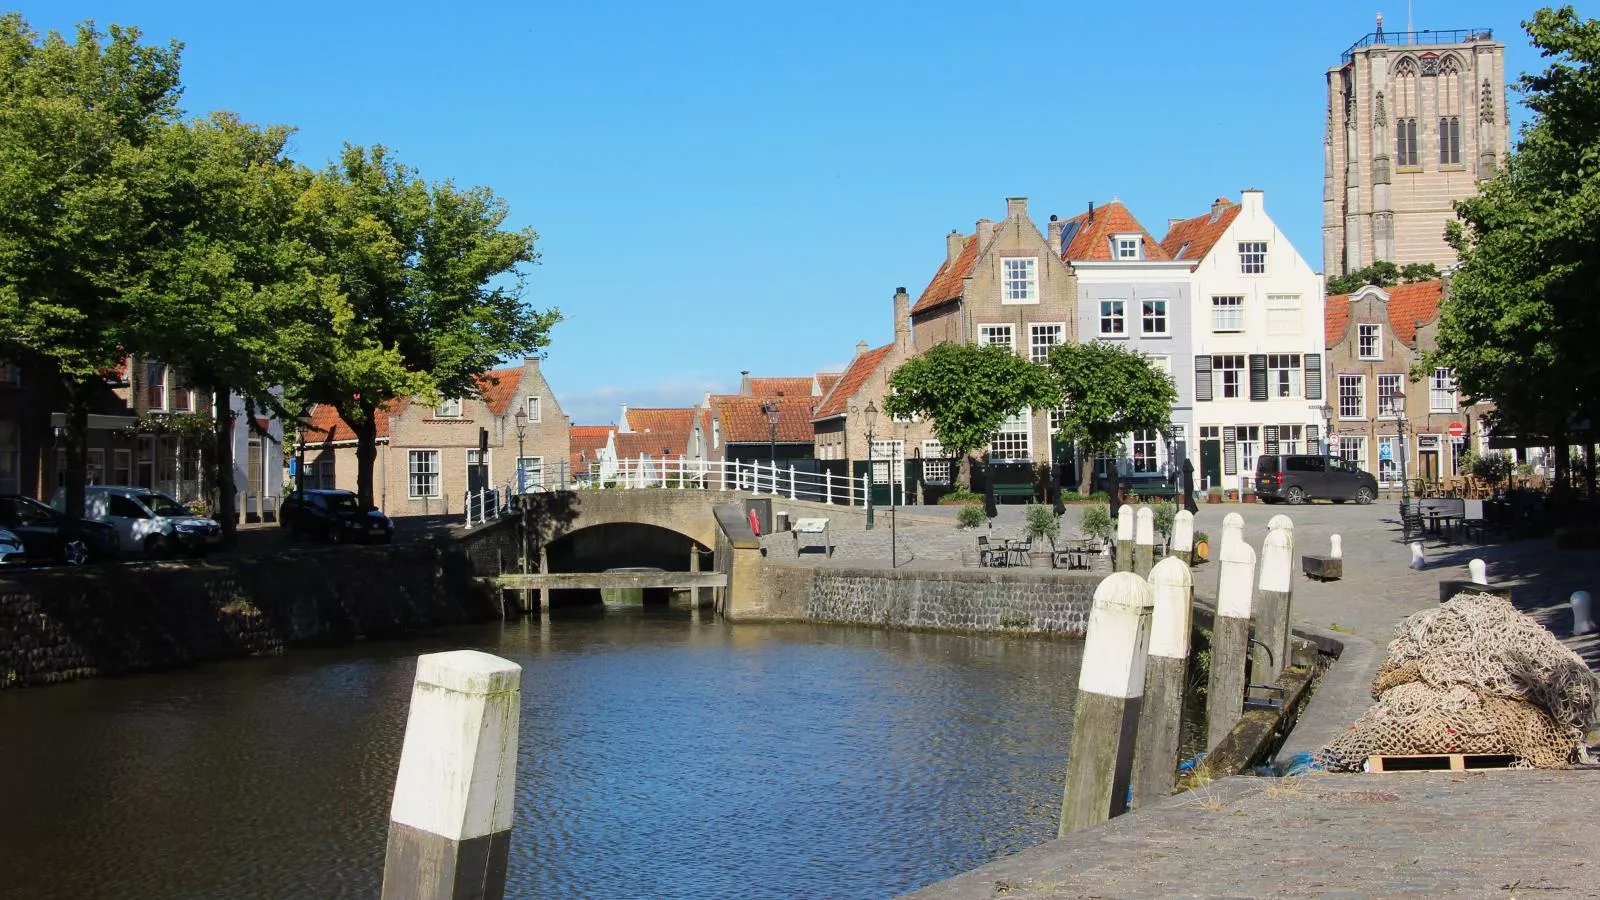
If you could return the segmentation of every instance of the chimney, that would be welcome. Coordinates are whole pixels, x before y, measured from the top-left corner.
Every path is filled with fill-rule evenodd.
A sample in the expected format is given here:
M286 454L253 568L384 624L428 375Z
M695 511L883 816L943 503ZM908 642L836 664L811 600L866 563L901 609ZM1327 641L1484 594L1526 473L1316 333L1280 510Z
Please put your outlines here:
M1050 248L1058 254L1064 252L1065 248L1060 241L1063 229L1063 223L1053 213L1050 217L1047 229L1047 241Z
M626 404L622 404L619 419L620 431L627 433L631 433L631 427L629 427L627 420L627 414L628 408Z
M976 223L976 229L979 253L985 249L992 239L994 231L994 224L991 220L985 219L978 219Z
M741 380L739 392L740 396L750 396L752 393L748 370L741 370Z
M904 287L898 287L893 299L895 338L895 346L903 348L909 346L911 337L910 310L909 295Z
M1006 199L1007 207L1007 219L1017 219L1027 217L1027 198L1023 197L1014 197Z
M1214 216L1226 209L1232 205L1231 201L1225 197L1219 197L1214 202L1211 208L1211 214Z
M855 355L858 357L866 353L869 348L867 343L863 340L857 342Z
M964 240L961 234L957 230L952 230L947 236L947 264L953 265L963 249Z
M1241 204L1246 210L1258 213L1264 211L1264 191L1256 188L1247 188L1242 191Z

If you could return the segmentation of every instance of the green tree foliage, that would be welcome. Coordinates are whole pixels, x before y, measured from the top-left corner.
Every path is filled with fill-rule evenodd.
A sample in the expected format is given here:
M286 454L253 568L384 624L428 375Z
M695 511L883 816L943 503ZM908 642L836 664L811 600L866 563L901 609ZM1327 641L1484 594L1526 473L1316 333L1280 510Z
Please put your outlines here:
M335 407L357 435L358 491L362 503L372 503L377 411L397 398L416 395L429 399L477 395L479 377L503 357L532 353L547 344L559 312L536 312L524 303L521 266L537 261L533 230L504 230L507 206L487 188L458 189L449 182L426 184L411 169L395 161L384 148L346 147L339 160L315 176L299 205L297 222L309 245L316 249L345 302L325 311L320 322L327 336L302 399Z
M1368 285L1387 287L1400 283L1413 283L1430 280L1441 277L1437 267L1432 263L1412 263L1400 268L1391 261L1379 261L1355 272L1330 278L1327 283L1327 294L1332 295L1353 293Z
M146 169L151 145L178 116L180 44L161 47L141 44L139 30L114 27L104 34L86 22L71 40L55 31L41 37L17 14L0 15L0 329L5 353L37 373L59 372L67 400L67 508L82 509L89 395L107 371L114 369L124 357L135 316L127 292L145 276L153 243L162 239L160 204L151 195Z
M1573 413L1594 418L1600 390L1600 305L1594 302L1600 276L1600 120L1600 22L1580 19L1569 6L1539 10L1525 26L1533 43L1551 63L1541 74L1522 76L1519 86L1533 115L1512 154L1478 195L1455 204L1460 221L1449 224L1447 237L1462 259L1442 307L1439 346L1426 365L1454 368L1461 392L1472 400L1491 399L1497 404L1490 421L1501 430L1544 436L1557 448L1557 486L1564 490L1568 424Z
M883 403L884 412L899 419L919 415L930 420L942 449L961 460L959 487L970 486L970 455L987 446L1006 419L1026 409L1050 408L1059 405L1060 395L1045 369L1017 356L1003 345L980 346L963 343L941 343L898 368L890 377L891 394Z
M1125 435L1137 429L1168 429L1177 392L1171 377L1156 369L1144 355L1118 345L1096 342L1085 344L1063 344L1052 349L1048 363L1065 405L1057 437L1075 444L1083 460L1080 493L1089 493L1093 467L1087 463L1097 454L1115 454L1120 450Z

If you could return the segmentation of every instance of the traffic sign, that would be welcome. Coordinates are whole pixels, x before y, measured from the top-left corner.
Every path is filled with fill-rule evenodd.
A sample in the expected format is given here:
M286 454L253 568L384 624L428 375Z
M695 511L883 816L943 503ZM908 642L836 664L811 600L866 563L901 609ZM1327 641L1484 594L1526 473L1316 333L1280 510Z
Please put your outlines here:
M1458 438L1465 436L1465 428L1463 424L1459 422L1454 422L1448 428L1448 432L1451 437Z

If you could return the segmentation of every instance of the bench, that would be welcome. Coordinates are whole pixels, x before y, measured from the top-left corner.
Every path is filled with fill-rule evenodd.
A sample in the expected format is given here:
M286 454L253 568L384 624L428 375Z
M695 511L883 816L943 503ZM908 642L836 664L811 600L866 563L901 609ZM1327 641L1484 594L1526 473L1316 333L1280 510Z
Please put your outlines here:
M998 483L993 485L993 493L997 499L1008 497L1022 497L1031 499L1035 497L1036 493L1034 485L1030 483Z

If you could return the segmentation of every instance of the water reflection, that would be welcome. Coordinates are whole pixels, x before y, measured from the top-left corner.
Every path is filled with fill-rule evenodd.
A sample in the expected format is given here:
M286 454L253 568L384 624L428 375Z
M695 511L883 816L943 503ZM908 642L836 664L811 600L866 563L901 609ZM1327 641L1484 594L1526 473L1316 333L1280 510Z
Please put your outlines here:
M374 897L379 883L388 807L416 653L473 645L525 665L511 895L525 897L880 897L911 889L1053 836L1080 646L1069 642L874 631L804 625L732 626L688 613L634 609L462 631L425 641L303 651L288 657L0 694L0 862L6 897Z

